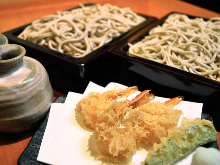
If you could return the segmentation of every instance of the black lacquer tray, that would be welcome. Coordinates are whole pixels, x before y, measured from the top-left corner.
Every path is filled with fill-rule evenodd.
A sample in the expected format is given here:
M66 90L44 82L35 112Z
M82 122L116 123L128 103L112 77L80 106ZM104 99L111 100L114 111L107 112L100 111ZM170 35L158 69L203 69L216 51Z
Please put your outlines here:
M167 17L172 14L176 12L172 12L165 16L161 19L140 30L134 34L128 37L122 41L116 46L113 47L108 51L112 54L121 57L128 63L125 65L129 66L124 70L131 70L150 80L154 82L170 88L184 91L199 97L206 97L215 92L220 90L220 82L213 80L191 73L163 64L146 59L139 58L135 57L131 57L126 54L129 48L128 44L131 43L133 44L141 40L148 35L150 30L155 27L163 24ZM196 16L186 15L190 18L196 18ZM208 19L202 18L206 21ZM182 14L184 13L179 13Z
M80 93L82 93L90 80L86 75L97 74L95 73L90 73L91 68L97 67L103 70L109 70L108 64L102 65L104 63L109 62L109 60L104 57L108 52L109 49L118 43L123 39L124 39L143 28L158 20L157 18L152 16L138 14L146 18L146 21L142 22L142 23L116 38L92 52L86 56L82 58L75 58L59 52L50 49L33 43L19 38L17 37L30 23L26 25L13 29L3 33L8 39L10 44L18 44L25 47L26 51L26 56L30 56L30 57L34 58L43 64L49 75L50 79L53 89L57 90L65 94L69 91L74 91ZM93 5L92 3L88 3L84 6ZM75 8L69 9L71 10ZM102 66L98 66L101 64Z

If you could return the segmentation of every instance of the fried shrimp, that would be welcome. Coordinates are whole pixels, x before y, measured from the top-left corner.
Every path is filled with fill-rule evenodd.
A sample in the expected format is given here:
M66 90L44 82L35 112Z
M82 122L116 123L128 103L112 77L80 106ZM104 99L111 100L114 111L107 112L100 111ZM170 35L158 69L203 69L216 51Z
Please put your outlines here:
M84 124L92 128L94 128L98 117L107 109L111 106L113 100L128 96L138 91L137 85L132 87L129 87L123 90L121 88L117 87L114 88L114 89L101 93L103 94L96 92L91 92L79 102L77 103L76 108L80 113L84 122Z
M170 100L168 101L172 101L172 104L168 104L168 102L163 103L159 102L150 102L139 107L137 114L135 116L135 124L134 122L135 133L137 136L137 141L142 142L146 144L150 144L159 143L161 142L161 137L167 137L168 135L168 130L177 126L178 124L179 119L182 114L182 110L172 110L174 105L178 104L179 102L178 103L179 98L175 98L174 100ZM174 103L176 104L173 104L173 101L178 101Z
M101 151L113 160L117 162L123 158L125 158L128 163L131 160L132 156L137 150L137 142L144 142L145 144L149 144L160 143L160 137L168 137L168 131L169 129L177 126L179 117L183 112L178 110L173 111L172 108L181 101L181 98L179 97L174 98L165 103L155 102L150 102L155 96L147 91L143 91L134 99L130 101L126 100L127 101L120 102L114 101L110 107L103 113L98 117L94 133L95 138L99 147Z
M131 101L125 100L127 101L119 101L121 102L114 101L110 107L98 117L94 133L95 138L99 147L102 152L110 156L115 158L114 160L116 161L125 158L128 163L131 159L132 155L136 152L137 148L136 141L136 136L133 131L134 131L133 123L134 117L133 113L135 113L134 109L143 104L150 101L155 97L154 95L149 93L149 91L144 91L141 93L132 100Z

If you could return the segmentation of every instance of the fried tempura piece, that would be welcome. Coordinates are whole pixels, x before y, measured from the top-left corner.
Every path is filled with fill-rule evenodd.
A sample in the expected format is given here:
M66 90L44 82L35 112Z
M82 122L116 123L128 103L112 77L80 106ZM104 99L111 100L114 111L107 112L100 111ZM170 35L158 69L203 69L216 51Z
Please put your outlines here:
M145 104L140 107L139 108L136 117L134 126L135 128L135 134L137 134L137 138L136 136L137 141L141 141L145 143L146 144L150 144L159 143L161 142L160 138L163 137L167 137L168 135L168 130L177 126L178 124L179 119L182 114L182 111L178 110L173 110L171 106L168 106L163 103L159 102L150 102L146 104Z
M134 132L133 121L134 119L133 108L136 108L136 106L140 106L141 104L151 100L154 98L154 95L149 93L149 91L143 91L142 93L137 96L131 101L127 101L129 100L119 102L115 101L112 104L105 112L101 114L97 120L95 129L94 134L97 144L102 152L110 157L114 157L116 162L123 158L125 158L128 163L131 159L132 155L136 152L137 148L136 143L136 136ZM147 100L143 99L140 98L147 98L145 99Z
M199 119L200 118L192 119L188 119L184 118L182 123L180 127L175 127L177 128L171 129L168 133L168 137L164 138L160 144L154 144L154 150L150 151L147 156L145 163L146 165L150 165L163 164L169 165L173 163L191 152L197 147L213 141L217 139L218 135L218 133L215 129L211 121Z
M88 127L94 128L98 117L107 109L109 108L112 103L112 101L108 99L105 98L102 94L95 92L90 92L88 96L84 98L79 102L78 102L76 106L76 110L80 111L81 115L85 125L90 126Z
M98 117L107 109L109 108L112 103L113 100L124 97L128 96L134 93L139 90L138 89L137 86L132 86L134 87L129 87L123 90L121 88L117 87L114 88L114 89L101 93L103 94L96 92L90 92L88 96L84 97L81 101L77 103L76 108L81 114L83 120L85 124L86 125L92 128L94 128Z
M129 107L127 102L119 102L115 101L108 110L107 110L98 118L95 129L94 134L98 146L103 153L111 156L120 158L125 157L130 161L131 157L136 151L136 143L135 139L132 134L131 130L129 130L123 125L127 123L126 122L125 117L124 119L126 113L130 111L132 108L130 105Z

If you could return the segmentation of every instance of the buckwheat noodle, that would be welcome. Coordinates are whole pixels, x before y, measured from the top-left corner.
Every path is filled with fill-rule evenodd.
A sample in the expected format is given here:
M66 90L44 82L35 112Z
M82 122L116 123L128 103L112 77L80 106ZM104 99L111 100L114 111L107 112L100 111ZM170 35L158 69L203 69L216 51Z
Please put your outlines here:
M64 53L76 58L80 58L85 56L92 51L111 41L112 39L117 37L124 33L133 27L137 25L146 20L144 17L140 16L135 13L129 8L121 8L107 4L103 5L98 4L89 6L79 5L82 7L67 11L58 11L57 14L45 16L38 20L33 22L30 26L26 27L23 31L18 37L49 48L59 52Z
M216 17L210 19L206 21L201 18L190 19L189 17L183 14L171 14L165 21L162 26L158 26L154 28L150 31L148 36L145 36L145 38L138 42L133 44L129 43L128 55L134 57L138 57L148 59L180 69L215 80L218 80L220 72L220 18Z

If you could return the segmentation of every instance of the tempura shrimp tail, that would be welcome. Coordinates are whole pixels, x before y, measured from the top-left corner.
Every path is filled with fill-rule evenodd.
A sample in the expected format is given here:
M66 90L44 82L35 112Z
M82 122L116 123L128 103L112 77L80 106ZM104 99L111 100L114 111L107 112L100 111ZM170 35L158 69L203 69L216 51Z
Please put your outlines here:
M129 87L123 90L119 90L117 93L111 94L112 93L108 94L110 93L107 94L108 91L103 94L107 95L105 97L112 100L120 99L121 98L126 97L133 94L138 91L138 87L136 86L131 86L133 87Z
M184 98L183 96L179 96L175 97L163 103L166 105L170 107L173 107L180 103Z
M154 99L155 97L155 95L153 94L148 93L150 92L150 90L146 90L142 92L138 95L132 100L129 102L129 105L134 107L132 108L135 108L144 104Z

